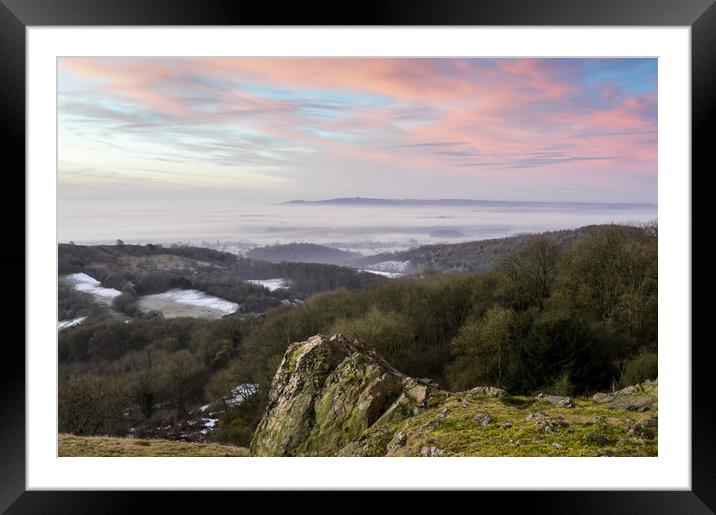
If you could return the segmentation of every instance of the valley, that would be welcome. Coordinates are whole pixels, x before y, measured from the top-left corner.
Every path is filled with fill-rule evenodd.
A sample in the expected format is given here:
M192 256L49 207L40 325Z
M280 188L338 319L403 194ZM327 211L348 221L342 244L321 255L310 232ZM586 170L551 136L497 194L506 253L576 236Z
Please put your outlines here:
M416 377L435 390L441 411L429 411L439 420L459 406L452 403L470 389L496 386L510 392L518 406L531 406L538 394L571 396L579 409L566 414L582 414L578 438L588 438L591 414L628 428L643 419L589 407L592 394L656 379L655 314L656 227L607 225L463 243L426 246L399 252L359 257L336 254L345 265L311 262L312 254L333 255L320 246L301 246L303 263L281 259L297 247L270 246L260 250L266 261L200 247L151 245L59 245L59 296L60 424L63 431L79 436L93 435L235 445L248 448L270 412L281 364L290 360L290 345L318 335L345 335L362 340L359 356L369 355L402 377ZM641 444L626 440L617 447L583 446L576 439L543 439L538 433L530 438L537 448L513 447L507 440L520 441L514 430L483 434L492 440L463 440L457 435L473 426L466 418L486 413L500 423L521 428L523 412L505 406L480 403L477 412L456 410L458 434L445 433L452 443L426 436L405 448L406 455L589 455L596 453L635 455L654 452L655 440ZM580 293L585 287L597 295L603 282L616 280L620 294L599 304ZM605 253L624 265L596 276L590 262ZM304 450L300 453L384 453L370 444L366 447ZM361 435L386 445L371 416L359 425ZM415 415L385 430L404 433L423 418ZM535 417L563 417L544 405ZM611 428L608 442L620 441L621 429ZM606 332L599 320L610 316L613 329ZM623 317L624 302L632 302L629 318ZM577 419L567 417L569 427L578 428ZM600 341L611 340L611 355ZM337 406L338 399L320 401ZM133 452L131 446L117 452Z

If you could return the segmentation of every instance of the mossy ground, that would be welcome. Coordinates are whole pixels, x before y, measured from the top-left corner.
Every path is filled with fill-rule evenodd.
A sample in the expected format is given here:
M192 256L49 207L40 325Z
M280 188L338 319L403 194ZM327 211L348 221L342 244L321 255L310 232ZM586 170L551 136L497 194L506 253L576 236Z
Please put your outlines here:
M637 412L611 409L588 400L576 400L574 408L558 407L526 397L515 397L503 400L489 397L467 397L463 394L445 394L441 397L433 398L425 410L406 419L377 425L364 435L361 455L376 456L386 455L386 446L399 431L406 435L405 444L388 454L398 456L419 456L427 454L448 456L656 456L658 451L656 432L638 437L630 436L627 431L637 423L656 416L656 412ZM481 414L489 414L490 422L484 425L475 417ZM531 419L526 418L535 411L544 414Z
M175 457L241 457L248 456L249 452L247 448L207 443L197 443L165 440L159 439L142 439L90 436L85 437L65 434L59 434L59 457L66 457Z

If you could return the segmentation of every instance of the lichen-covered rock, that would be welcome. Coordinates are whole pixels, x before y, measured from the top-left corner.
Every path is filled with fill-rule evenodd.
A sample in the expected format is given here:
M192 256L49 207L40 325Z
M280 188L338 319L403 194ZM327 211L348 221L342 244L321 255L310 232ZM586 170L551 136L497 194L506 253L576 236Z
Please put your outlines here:
M543 432L553 432L567 427L570 425L560 415L554 416L549 416L539 411L530 413L525 418L526 421L532 421L538 429Z
M611 393L597 393L592 398L593 402L604 405L613 409L642 412L649 411L658 411L658 380L647 380L640 384L629 386L621 390Z
M370 347L355 339L342 335L336 335L330 338L318 334L305 341L292 344L287 350L272 383L267 407L251 442L251 452L258 456L334 455L339 449L355 440L380 419L393 420L409 416L413 409L425 403L434 386L430 383L408 377L393 368Z
M446 454L444 450L434 446L426 447L421 447L420 452L421 456L431 457L440 456Z
M614 394L601 392L597 392L599 393L594 394L592 398L592 401L598 404L603 404L608 402L614 399L615 398Z
M498 398L509 398L510 394L506 391L500 388L495 387L491 386L477 386L466 392L466 397L483 396Z
M401 447L405 446L406 440L407 438L404 432L398 431L394 436L391 441L387 444L386 449L387 452L390 453L397 451Z
M487 413L481 412L476 414L473 418L474 420L482 425L487 425L491 423L492 421L492 417Z
M628 428L627 432L630 437L654 439L656 437L658 426L658 417L651 417L651 418L636 422L636 423Z
M548 402L553 405L563 407L574 407L572 400L569 396L548 395L541 393L536 398L541 401Z

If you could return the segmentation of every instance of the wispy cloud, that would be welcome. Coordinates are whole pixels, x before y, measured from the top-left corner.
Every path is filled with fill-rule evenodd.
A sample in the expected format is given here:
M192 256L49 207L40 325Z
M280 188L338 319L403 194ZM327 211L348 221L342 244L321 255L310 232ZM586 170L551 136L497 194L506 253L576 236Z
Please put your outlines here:
M619 197L655 200L655 181L649 191L638 177L656 175L657 141L657 106L656 59L454 59L290 58L62 58L59 64L60 159L78 164L78 169L101 169L121 181L123 176L141 187L143 178L197 188L201 180L259 191L294 184L297 194L303 191L357 193L356 185L367 176L380 176L389 189L404 185L407 173L422 177L418 183L447 191L449 183L495 193L510 188L546 198L550 192L582 187L582 198L616 180L620 185ZM60 179L91 182L93 177L73 174L60 168ZM157 165L162 174L139 171Z

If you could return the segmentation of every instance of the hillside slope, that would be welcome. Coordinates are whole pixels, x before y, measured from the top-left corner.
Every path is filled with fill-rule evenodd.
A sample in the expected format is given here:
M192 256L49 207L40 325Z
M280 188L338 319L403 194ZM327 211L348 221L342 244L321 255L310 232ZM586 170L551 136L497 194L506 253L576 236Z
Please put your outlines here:
M103 245L87 246L61 243L58 247L58 274L84 273L101 282L102 286L122 290L130 283L139 295L165 292L173 288L189 289L194 288L223 299L244 305L247 296L262 297L282 297L245 281L279 279L287 280L291 294L303 298L315 293L341 288L358 289L385 281L382 277L358 271L352 268L320 263L285 262L275 263L247 258L224 252L204 248L184 246L163 247L159 245ZM273 298L273 304L263 302L271 307L280 305L279 298Z
M392 368L370 347L355 339L341 335L328 338L318 335L289 346L272 383L268 405L251 443L251 454L262 456L655 456L657 452L657 432L658 420L657 383L650 381L613 394L597 394L590 400L555 396L513 397L502 390L491 387L478 387L466 392L446 392L430 381L411 378Z
M252 259L277 263L285 261L290 262L321 263L325 264L344 265L350 264L356 259L362 256L359 254L321 245L306 243L293 243L289 244L273 245L254 248L246 253L246 257Z
M444 272L479 273L490 270L501 258L524 248L538 237L549 237L560 247L565 249L570 247L587 236L608 226L602 225L592 225L568 230L553 231L536 234L529 234L451 244L443 244L427 245L404 251L380 254L353 261L353 266L364 267L383 262L409 262L408 271L414 273L429 268L433 268ZM627 236L633 237L642 233L643 228L628 226L619 226Z

